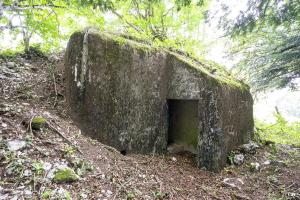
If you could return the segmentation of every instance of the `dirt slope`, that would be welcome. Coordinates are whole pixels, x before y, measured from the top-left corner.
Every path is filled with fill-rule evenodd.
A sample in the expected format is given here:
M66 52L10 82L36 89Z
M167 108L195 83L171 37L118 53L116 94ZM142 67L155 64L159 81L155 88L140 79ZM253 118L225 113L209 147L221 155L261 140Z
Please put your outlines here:
M187 154L175 155L122 155L114 149L86 137L82 134L69 118L64 103L63 91L62 64L60 55L53 55L49 57L38 56L32 52L31 57L21 56L10 58L4 57L0 58L0 189L0 199L279 199L300 199L300 166L299 149L283 145L264 145L253 154L245 154L245 163L240 166L229 166L219 173L213 173L197 169L193 157ZM53 173L62 166L67 166L74 170L81 178L73 182L56 183L53 179ZM47 121L40 130L34 130L31 123L36 116L41 116ZM250 171L250 162L259 162L260 170ZM12 143L16 145L19 150L12 150Z

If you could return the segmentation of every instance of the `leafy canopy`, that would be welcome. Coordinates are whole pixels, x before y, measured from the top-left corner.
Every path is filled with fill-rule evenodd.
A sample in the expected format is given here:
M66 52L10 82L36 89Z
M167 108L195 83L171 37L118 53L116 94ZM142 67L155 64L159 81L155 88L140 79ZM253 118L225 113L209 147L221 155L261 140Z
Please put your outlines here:
M150 41L163 46L170 46L184 51L193 52L204 48L201 42L199 42L199 27L203 24L205 12L208 6L208 1L202 0L122 0L57 0L53 1L47 0L30 0L8 1L6 0L3 5L5 14L0 15L2 27L2 29L7 28L16 35L23 33L23 43L26 51L29 47L29 42L36 36L42 40L43 46L59 46L61 42L66 40L75 29L81 29L85 26L95 26L101 29L133 36L137 38ZM18 26L10 25L15 21L17 16L20 22Z
M0 3L0 36L4 37L8 35L15 35L16 40L21 34L22 38L22 45L25 51L29 51L29 47L32 40L41 44L45 50L56 49L62 46L62 41L66 40L73 31L89 23L94 23L95 26L99 26L103 25L103 18L100 14L89 8L81 6L77 0L67 0L69 1L61 0L21 0L17 1L5 0Z
M231 19L228 17L231 10L227 7L223 5L224 15L220 22L220 26L231 36L235 43L234 47L231 52L233 56L241 55L242 59L235 68L237 74L251 85L254 91L260 91L268 89L281 88L286 87L297 88L297 80L300 76L300 61L299 57L300 51L300 0L248 0L247 9L242 11L236 19Z

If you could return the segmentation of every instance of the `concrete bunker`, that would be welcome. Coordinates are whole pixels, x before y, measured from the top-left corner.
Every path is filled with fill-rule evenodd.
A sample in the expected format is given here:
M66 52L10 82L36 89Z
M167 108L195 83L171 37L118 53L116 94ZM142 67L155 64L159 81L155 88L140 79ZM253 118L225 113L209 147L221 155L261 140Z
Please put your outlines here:
M115 148L124 154L129 153L166 153L171 143L183 143L183 149L194 152L199 168L217 171L225 165L228 153L242 143L247 143L253 134L253 102L248 86L236 80L220 67L214 63L195 60L180 54L157 48L118 36L88 29L81 32L77 32L72 35L69 41L65 56L66 99L72 119L85 134Z

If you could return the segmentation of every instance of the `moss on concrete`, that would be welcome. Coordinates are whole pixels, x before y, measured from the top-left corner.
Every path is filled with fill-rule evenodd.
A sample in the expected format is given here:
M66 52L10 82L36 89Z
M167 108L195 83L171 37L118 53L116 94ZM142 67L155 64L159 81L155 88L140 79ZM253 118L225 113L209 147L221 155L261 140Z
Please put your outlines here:
M231 77L230 73L226 71L223 67L211 61L203 61L205 60L198 61L198 63L194 60L190 58L173 52L168 52L183 62L188 64L188 66L192 67L197 70L203 75L205 75L217 81L222 85L224 84L238 88L242 90L248 89L248 86L232 77ZM215 74L211 73L214 71L218 72Z
M109 41L114 41L121 46L129 45L133 48L142 50L146 52L166 52L171 54L175 56L180 60L186 63L191 67L197 69L201 73L211 77L215 79L221 83L222 86L224 84L238 88L242 90L249 89L247 85L236 79L231 76L229 72L225 70L222 66L212 61L196 58L198 59L191 58L171 51L164 48L149 45L149 44L125 38L125 37L115 34L103 32L99 32L98 30L92 31L88 34L93 34L97 35L103 39ZM216 74L212 74L215 70Z

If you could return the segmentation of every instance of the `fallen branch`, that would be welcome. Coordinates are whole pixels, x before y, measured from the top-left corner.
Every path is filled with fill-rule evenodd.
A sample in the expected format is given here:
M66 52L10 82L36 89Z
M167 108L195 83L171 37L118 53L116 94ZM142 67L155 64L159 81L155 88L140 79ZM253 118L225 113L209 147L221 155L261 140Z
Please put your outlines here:
M125 191L125 188L130 182L133 178L132 176L131 178L128 179L130 180L128 180L124 183L123 184L121 183L118 184L117 187L115 194L113 198L113 200L116 199L117 195L118 197L119 192L123 190L124 189Z
M53 104L54 108L55 108L57 104L57 97L58 95L56 83L55 73L53 73L53 79L54 85L55 95L54 106Z
M33 135L32 128L32 121L35 116L36 115L32 115L32 118L31 116L30 120L28 124L28 128L27 129L30 135Z
M46 122L47 126L56 133L62 138L70 145L74 147L79 153L83 155L83 153L79 148L78 146L73 143L67 138L57 129L48 122Z

